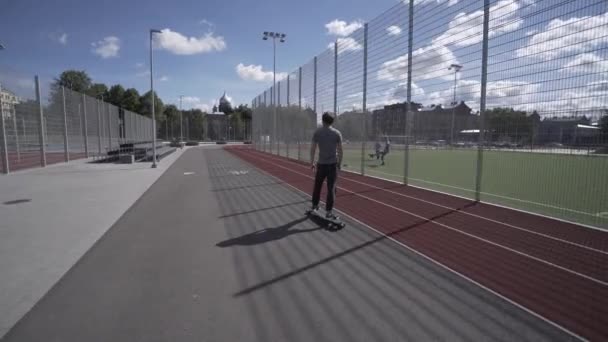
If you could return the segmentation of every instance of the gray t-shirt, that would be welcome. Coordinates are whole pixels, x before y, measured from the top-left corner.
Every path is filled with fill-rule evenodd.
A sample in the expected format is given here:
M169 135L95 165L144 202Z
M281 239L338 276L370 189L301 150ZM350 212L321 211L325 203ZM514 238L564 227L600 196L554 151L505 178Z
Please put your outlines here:
M318 164L337 164L337 148L338 144L342 141L342 137L340 132L336 129L332 127L326 127L324 126L317 129L314 134L312 139L312 143L317 143L319 147L319 153Z

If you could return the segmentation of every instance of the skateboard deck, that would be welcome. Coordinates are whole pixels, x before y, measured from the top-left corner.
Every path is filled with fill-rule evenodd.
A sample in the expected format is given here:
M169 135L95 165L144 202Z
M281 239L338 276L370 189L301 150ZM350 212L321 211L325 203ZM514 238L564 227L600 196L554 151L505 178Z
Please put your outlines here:
M306 213L307 216L316 218L324 222L325 223L327 228L332 230L336 230L341 229L345 227L345 223L341 221L339 217L335 219L330 219L326 217L317 211L307 210Z

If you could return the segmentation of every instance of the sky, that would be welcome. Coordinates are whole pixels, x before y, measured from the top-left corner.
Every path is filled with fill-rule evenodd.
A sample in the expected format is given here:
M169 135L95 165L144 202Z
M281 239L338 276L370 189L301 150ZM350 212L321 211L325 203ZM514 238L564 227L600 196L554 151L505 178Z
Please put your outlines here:
M0 0L0 43L6 46L6 50L0 51L0 69L27 78L38 73L43 81L52 79L65 69L86 70L95 82L102 82L109 85L119 83L126 87L136 87L141 93L150 90L148 30L152 28L163 30L161 45L154 50L155 89L165 103L177 103L180 94L187 100L183 107L207 108L226 91L235 103L250 104L253 97L272 83L272 43L262 40L262 31L277 31L287 34L286 42L277 47L277 72L292 70L326 47L336 37L328 33L325 24L337 19L348 21L367 18L394 4L395 0L353 0L345 1L329 0L287 1L275 0L256 1L246 0L224 1L220 0L136 1L113 0L105 1L63 0L44 1L24 0Z
M0 0L0 41L7 49L0 52L0 76L10 74L14 84L28 86L32 74L39 74L46 84L65 69L85 69L94 81L137 88L141 93L149 90L148 29L161 29L154 42L155 89L165 103L177 103L180 95L184 96L184 108L196 107L208 111L225 90L235 103L249 103L272 85L272 42L261 40L263 31L275 31L287 34L286 42L277 46L277 76L281 79L289 73L291 90L297 83L297 67L302 66L302 103L312 107L313 55L318 57L317 110L333 110L334 42L338 42L338 108L339 112L362 107L363 23L368 22L368 67L367 108L374 109L386 104L404 101L406 92L408 4L394 0L223 1L217 0L146 1ZM608 9L606 0L491 0L490 15L487 98L488 106L509 106L528 111L537 110L543 115L567 115L597 111L608 106ZM433 104L449 105L453 100L464 101L475 110L479 110L483 13L482 0L414 0L413 74L412 79L413 100L427 106ZM275 90L281 103L287 103L285 79ZM463 66L458 72L448 68L453 64Z

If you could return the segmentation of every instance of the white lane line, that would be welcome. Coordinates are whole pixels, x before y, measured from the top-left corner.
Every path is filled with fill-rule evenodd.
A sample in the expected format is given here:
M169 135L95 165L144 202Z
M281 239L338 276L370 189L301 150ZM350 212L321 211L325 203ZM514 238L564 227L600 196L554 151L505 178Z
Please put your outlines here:
M193 175L196 173L194 172L184 172L183 174L187 176L188 175Z
M459 213L481 219L498 224L506 226L510 228L522 231L556 241L566 244L598 253L608 255L608 251L598 249L588 246L542 233L493 219L465 211L456 211ZM346 177L342 177L341 180L346 180L373 188L403 197L415 200L446 209L452 210L456 210L457 208L446 206L435 202L424 200L420 198L375 186L371 184L359 181ZM299 166L306 168L305 166L294 163L293 164ZM272 158L279 161L281 159Z
M384 233L361 221L338 209L334 209L344 217L348 217L349 219L374 232L382 236L396 244L406 249L436 265L458 276L505 301L531 315L564 332L582 341L589 341L563 326L520 304L500 293L488 287L442 263L404 243ZM271 178L282 182L282 185L288 186L296 191L301 193L310 199L311 196L307 193L286 182L284 182L279 178L241 158L240 159L249 164L257 170Z
M390 205L369 197L362 195L339 186L337 188L354 195L385 206L397 211L416 217L423 220L429 220L433 223L444 228L461 234L486 243L503 249L519 255L558 269L571 274L588 280L603 286L608 286L608 282L600 280L595 278L545 260L497 243L475 235L436 221L394 206ZM311 179L315 179L310 176L266 160L263 157L258 159L267 163L306 177Z

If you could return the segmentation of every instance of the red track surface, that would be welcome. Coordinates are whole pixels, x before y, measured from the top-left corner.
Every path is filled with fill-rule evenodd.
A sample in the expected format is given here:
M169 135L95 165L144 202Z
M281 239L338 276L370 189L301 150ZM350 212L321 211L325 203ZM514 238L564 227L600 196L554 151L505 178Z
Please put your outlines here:
M591 340L608 340L608 233L560 221L425 190L406 186L374 178L342 172L338 182L337 209L488 288L573 333ZM312 192L312 174L308 166L299 162L242 147L228 147L227 150L264 171L309 194Z

